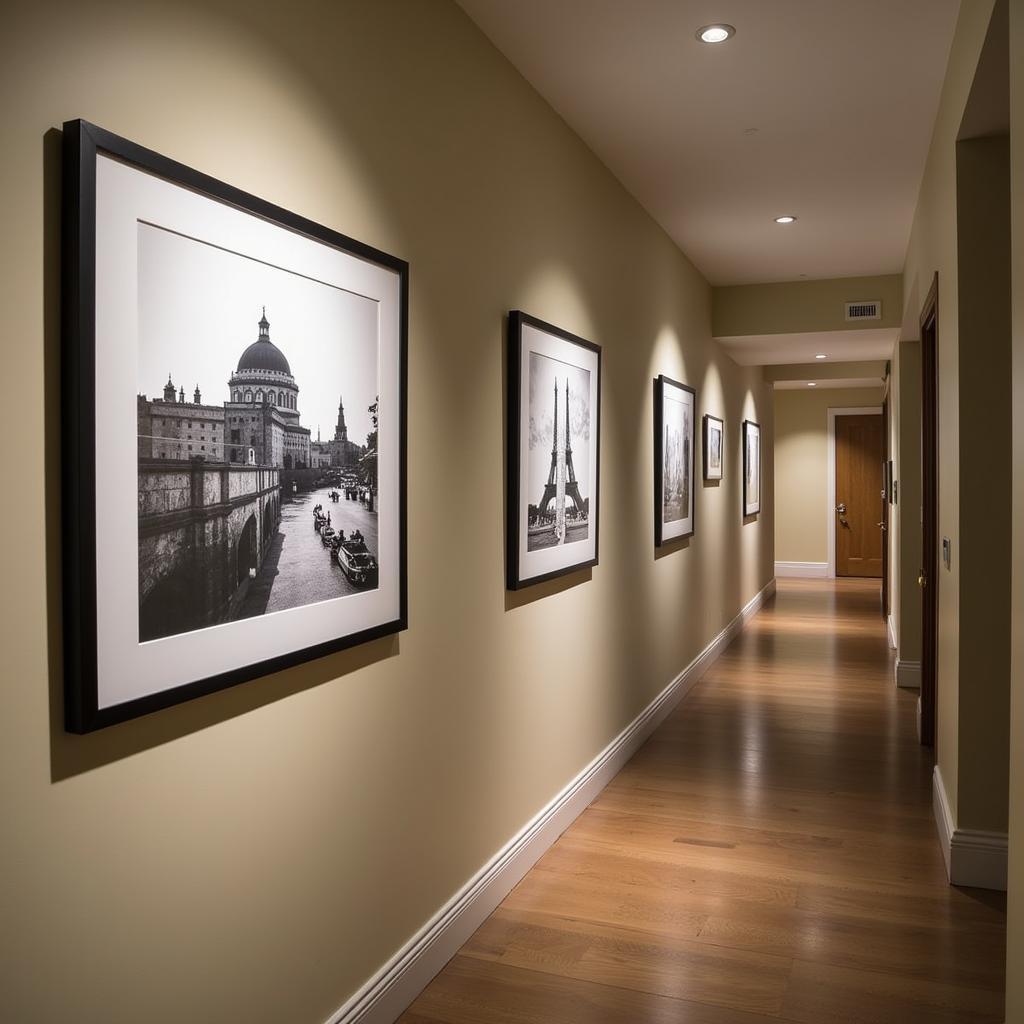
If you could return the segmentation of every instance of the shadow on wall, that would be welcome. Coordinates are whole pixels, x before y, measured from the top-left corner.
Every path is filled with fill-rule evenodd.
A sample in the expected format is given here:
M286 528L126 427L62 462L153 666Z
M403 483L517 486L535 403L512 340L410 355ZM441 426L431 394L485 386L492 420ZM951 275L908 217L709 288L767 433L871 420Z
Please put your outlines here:
M673 539L664 542L661 547L654 547L654 557L656 561L675 553L689 548L692 535Z
M43 136L44 220L44 331L45 485L47 626L51 782L62 780L193 733L291 695L349 674L399 653L399 638L393 635L139 718L85 735L69 734L64 729L61 532L62 515L75 513L62 505L61 383L61 213L62 133L53 128Z
M587 567L575 572L536 584L531 585L519 590L505 590L505 611L509 612L592 581L592 567Z

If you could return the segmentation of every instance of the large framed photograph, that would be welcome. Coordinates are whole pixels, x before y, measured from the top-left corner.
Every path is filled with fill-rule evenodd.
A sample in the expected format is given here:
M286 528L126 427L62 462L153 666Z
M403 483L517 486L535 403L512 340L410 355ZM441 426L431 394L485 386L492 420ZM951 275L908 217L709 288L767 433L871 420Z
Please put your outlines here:
M694 533L695 423L696 392L693 388L662 375L655 380L654 422L655 512L655 544L659 547L670 541L690 536Z
M761 462L760 425L755 422L744 419L742 439L744 469L743 482L743 515L748 516L759 514L761 507Z
M66 727L84 733L406 628L407 619L406 540L406 424L407 264L80 120L64 125L64 510Z
M724 468L724 423L722 419L706 413L703 419L703 474L706 481L723 480Z
M509 371L507 585L512 590L598 564L600 399L601 349L596 345L524 313L515 310L509 314Z

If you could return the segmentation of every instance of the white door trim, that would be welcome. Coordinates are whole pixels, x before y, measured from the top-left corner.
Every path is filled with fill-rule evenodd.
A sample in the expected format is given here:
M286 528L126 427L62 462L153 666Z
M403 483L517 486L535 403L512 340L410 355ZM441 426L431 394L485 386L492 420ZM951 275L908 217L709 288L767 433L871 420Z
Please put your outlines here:
M827 456L828 460L827 479L827 506L828 578L836 578L835 525L836 485L836 466L835 421L838 416L857 415L882 415L882 406L851 407L827 408Z

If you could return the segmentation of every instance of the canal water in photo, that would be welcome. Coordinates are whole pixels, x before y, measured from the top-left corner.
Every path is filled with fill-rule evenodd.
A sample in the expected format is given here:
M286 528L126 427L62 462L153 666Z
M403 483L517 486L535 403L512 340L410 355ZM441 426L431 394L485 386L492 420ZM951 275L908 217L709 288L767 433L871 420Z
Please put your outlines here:
M343 530L348 538L355 529L361 532L369 552L378 557L378 516L358 500L346 500L340 485L337 489L342 494L337 502L332 502L330 494L334 487L328 486L294 496L281 506L281 520L277 534L273 537L266 557L241 611L241 617L270 613L319 602L366 590L351 583L314 527L313 508L319 504L325 514L331 514L330 525L336 530Z

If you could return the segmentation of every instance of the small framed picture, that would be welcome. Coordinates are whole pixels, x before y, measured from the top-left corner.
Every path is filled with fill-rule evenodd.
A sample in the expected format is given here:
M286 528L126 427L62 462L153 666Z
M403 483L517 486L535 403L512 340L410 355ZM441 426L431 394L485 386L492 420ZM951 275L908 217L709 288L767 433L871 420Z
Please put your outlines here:
M507 586L518 590L598 563L600 403L601 350L599 346L519 311L509 313L508 359L509 371L507 558Z
M743 482L743 516L750 516L759 514L761 507L761 462L760 425L755 422L744 419L742 439L744 469Z
M655 380L654 420L655 544L659 547L670 541L690 536L694 531L695 417L696 394L693 388L662 375Z
M64 124L63 430L64 442L65 719L68 730L85 733L401 630L407 623L406 532L406 360L408 264L81 120Z
M703 419L703 475L705 480L721 480L723 476L724 446L724 424L721 419L706 413Z

